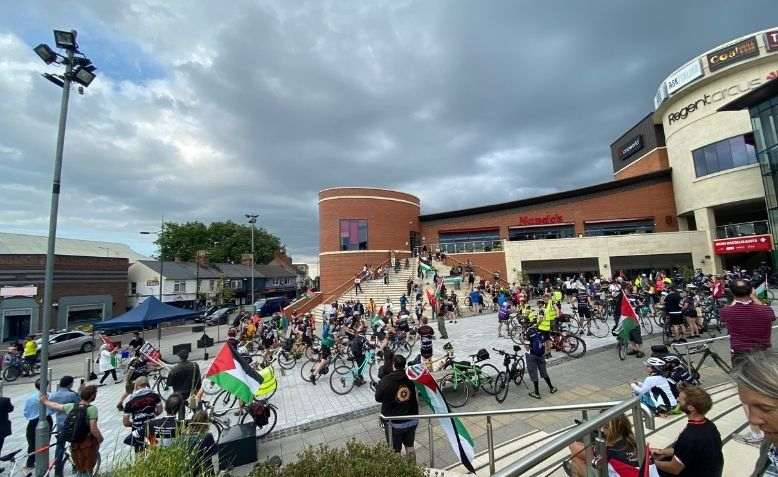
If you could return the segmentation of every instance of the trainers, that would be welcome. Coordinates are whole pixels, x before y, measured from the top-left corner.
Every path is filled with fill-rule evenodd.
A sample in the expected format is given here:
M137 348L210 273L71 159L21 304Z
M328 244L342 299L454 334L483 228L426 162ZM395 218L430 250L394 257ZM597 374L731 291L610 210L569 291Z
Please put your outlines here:
M748 432L744 434L737 434L733 435L733 439L744 444L750 445L756 447L760 447L763 438L751 432Z
M549 392L552 394L556 393L558 389L553 386L552 385L549 389Z
M540 394L533 392L529 392L529 396L536 399L541 399L541 398Z
M312 374L310 376L310 382L314 385L316 385L316 376Z
M636 358L641 358L645 357L645 354L642 352L636 352L635 355Z

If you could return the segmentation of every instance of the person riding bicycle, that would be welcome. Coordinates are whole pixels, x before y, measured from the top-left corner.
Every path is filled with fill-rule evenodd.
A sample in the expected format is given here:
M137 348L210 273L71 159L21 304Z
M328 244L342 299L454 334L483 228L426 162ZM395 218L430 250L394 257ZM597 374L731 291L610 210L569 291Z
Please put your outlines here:
M23 351L23 358L25 363L28 367L28 371L24 371L23 375L28 376L32 374L34 369L37 362L37 358L38 346L36 341L32 335L28 335L26 339L24 344Z
M277 340L277 330L269 320L262 323L259 333L259 336L261 340L264 351L264 358L266 362L272 360L272 350Z
M504 326L507 333L508 326L508 322L511 309L510 305L509 300L505 299L499 307L497 316L498 320L498 325L497 329L498 333L498 337L503 337L502 330Z
M354 384L360 386L365 383L362 373L364 369L362 365L365 360L365 350L368 346L367 339L361 334L359 334L354 337L349 344L350 349L357 375Z
M645 364L648 377L639 383L635 382L631 383L631 388L634 395L639 397L641 402L651 409L658 415L666 414L676 406L677 402L669 383L664 374L667 366L666 360L656 357L646 359Z
M429 368L431 367L431 361L433 354L433 349L434 329L429 325L426 317L421 317L421 324L417 331L420 337L420 354L422 363Z

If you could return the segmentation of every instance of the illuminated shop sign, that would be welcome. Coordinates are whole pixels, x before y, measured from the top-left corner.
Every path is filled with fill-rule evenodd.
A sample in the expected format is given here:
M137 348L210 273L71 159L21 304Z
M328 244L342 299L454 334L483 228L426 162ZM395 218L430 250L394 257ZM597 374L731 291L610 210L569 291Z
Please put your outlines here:
M757 44L756 37L752 36L736 43L720 49L707 55L707 60L710 71L715 71L730 65L759 55L759 49Z
M519 216L519 225L525 226L534 225L543 225L558 224L563 222L563 217L558 214L549 214L551 215L539 216L535 217L525 216Z
M638 135L631 139L624 145L619 148L618 152L620 160L624 160L631 156L643 148L643 140L642 135Z
M774 30L765 33L765 46L767 51L773 51L778 50L778 30Z

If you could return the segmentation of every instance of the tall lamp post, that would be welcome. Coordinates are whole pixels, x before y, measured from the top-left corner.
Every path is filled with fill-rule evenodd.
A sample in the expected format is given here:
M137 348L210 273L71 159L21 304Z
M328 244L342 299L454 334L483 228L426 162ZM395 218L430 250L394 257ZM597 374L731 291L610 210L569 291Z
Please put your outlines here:
M56 47L64 51L65 55L59 54L43 43L33 48L37 55L48 65L54 63L64 65L66 71L62 75L45 73L41 76L62 88L61 103L53 175L47 250L45 271L44 298L41 327L42 331L40 356L41 362L40 391L45 394L49 386L48 379L49 330L51 324L55 247L64 141L71 83L74 81L80 85L79 92L83 93L83 87L88 87L96 76L93 71L97 70L88 59L79 51L76 39L78 33L74 30L68 31L53 30ZM39 419L36 428L36 449L44 449L50 442L50 430L46 419ZM35 476L43 476L47 470L49 459L48 448L36 453L35 464ZM47 411L42 402L39 406L39 416L45 416Z
M164 218L161 222L161 227L159 231L141 231L140 234L143 235L156 235L160 241L159 246L159 300L162 304L163 300L163 273L164 269L163 248L163 244L161 239L164 232ZM161 326L157 326L158 332L158 346L161 351Z
M251 224L251 257L252 261L251 268L251 304L253 305L255 302L255 259L255 244L254 239L255 225L259 216L258 214L245 214L245 216L248 220L248 223Z

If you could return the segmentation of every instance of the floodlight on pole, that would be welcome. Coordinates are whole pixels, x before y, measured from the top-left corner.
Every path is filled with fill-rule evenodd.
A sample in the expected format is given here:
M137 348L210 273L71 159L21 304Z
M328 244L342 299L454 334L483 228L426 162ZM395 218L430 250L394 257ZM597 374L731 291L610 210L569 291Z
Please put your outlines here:
M78 67L73 75L73 80L82 85L88 87L93 80L95 79L96 75L86 67Z
M57 55L46 43L42 43L37 46L33 49L36 53L41 59L43 61L47 64L51 64L57 60Z
M256 265L255 256L254 235L255 225L259 216L258 214L245 214L245 217L248 219L248 223L251 224L251 261L252 259L251 268L251 304L253 305L255 302L255 263Z
M47 80L60 87L64 87L64 82L62 78L58 75L54 75L47 73L43 73L42 76L47 79Z
M74 30L70 31L54 30L54 34L55 42L58 48L74 51L78 49L78 46L76 40L77 32Z

